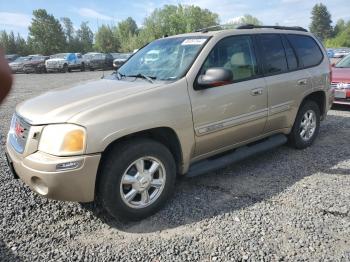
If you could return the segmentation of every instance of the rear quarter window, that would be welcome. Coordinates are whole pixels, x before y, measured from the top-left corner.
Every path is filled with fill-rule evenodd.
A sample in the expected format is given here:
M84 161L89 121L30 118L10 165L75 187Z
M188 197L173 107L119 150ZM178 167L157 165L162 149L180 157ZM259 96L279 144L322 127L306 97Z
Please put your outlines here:
M313 38L309 36L299 35L287 35L288 40L296 51L297 54L304 68L307 67L312 67L317 65L320 64L323 59L323 55L321 50L319 46Z

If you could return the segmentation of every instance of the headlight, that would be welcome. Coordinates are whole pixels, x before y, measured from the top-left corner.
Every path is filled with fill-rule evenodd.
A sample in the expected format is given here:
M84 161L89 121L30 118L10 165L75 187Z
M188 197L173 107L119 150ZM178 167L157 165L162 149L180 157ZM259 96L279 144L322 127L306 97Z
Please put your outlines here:
M85 153L86 135L86 131L83 127L72 124L53 124L45 127L41 135L39 146L39 151L58 156L62 156L79 155Z

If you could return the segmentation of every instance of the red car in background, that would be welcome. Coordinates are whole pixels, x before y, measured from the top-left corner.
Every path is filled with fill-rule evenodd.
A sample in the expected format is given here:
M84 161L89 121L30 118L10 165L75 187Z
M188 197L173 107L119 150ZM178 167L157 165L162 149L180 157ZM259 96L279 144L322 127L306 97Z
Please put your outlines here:
M350 55L347 55L342 59L334 65L333 63L332 66L332 72L331 85L335 92L334 95L335 95L334 104L341 104L350 105Z

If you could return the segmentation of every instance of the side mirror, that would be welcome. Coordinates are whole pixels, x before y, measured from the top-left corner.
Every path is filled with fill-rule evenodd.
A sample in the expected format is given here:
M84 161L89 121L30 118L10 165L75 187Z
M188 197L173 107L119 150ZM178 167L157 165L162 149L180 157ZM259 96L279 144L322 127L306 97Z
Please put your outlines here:
M199 90L209 88L216 87L232 83L233 81L233 74L231 70L225 68L219 67L215 68L211 68L207 69L204 75L200 75L197 80L197 82L195 86L195 90Z

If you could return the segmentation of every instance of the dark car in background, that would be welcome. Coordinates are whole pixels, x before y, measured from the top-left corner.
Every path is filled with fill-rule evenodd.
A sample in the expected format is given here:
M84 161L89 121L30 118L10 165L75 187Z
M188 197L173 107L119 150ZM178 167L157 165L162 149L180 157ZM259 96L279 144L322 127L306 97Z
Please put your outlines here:
M5 59L6 59L8 63L10 63L16 60L19 56L20 55L14 54L7 54L9 55L5 55Z
M14 61L9 63L9 65L11 69L12 73L21 73L23 72L23 68L24 64L32 59L32 57L31 56L28 56L24 57L19 57Z
M83 57L85 61L85 67L91 71L99 69L109 69L113 68L113 57L111 54L107 53L98 53L92 52L84 55L83 56Z
M44 73L46 72L45 61L49 59L49 56L35 55L30 57L32 58L24 63L23 66L23 72L26 73Z
M123 65L129 58L132 54L133 53L114 53L112 54L114 59L113 62L113 68L117 69Z

